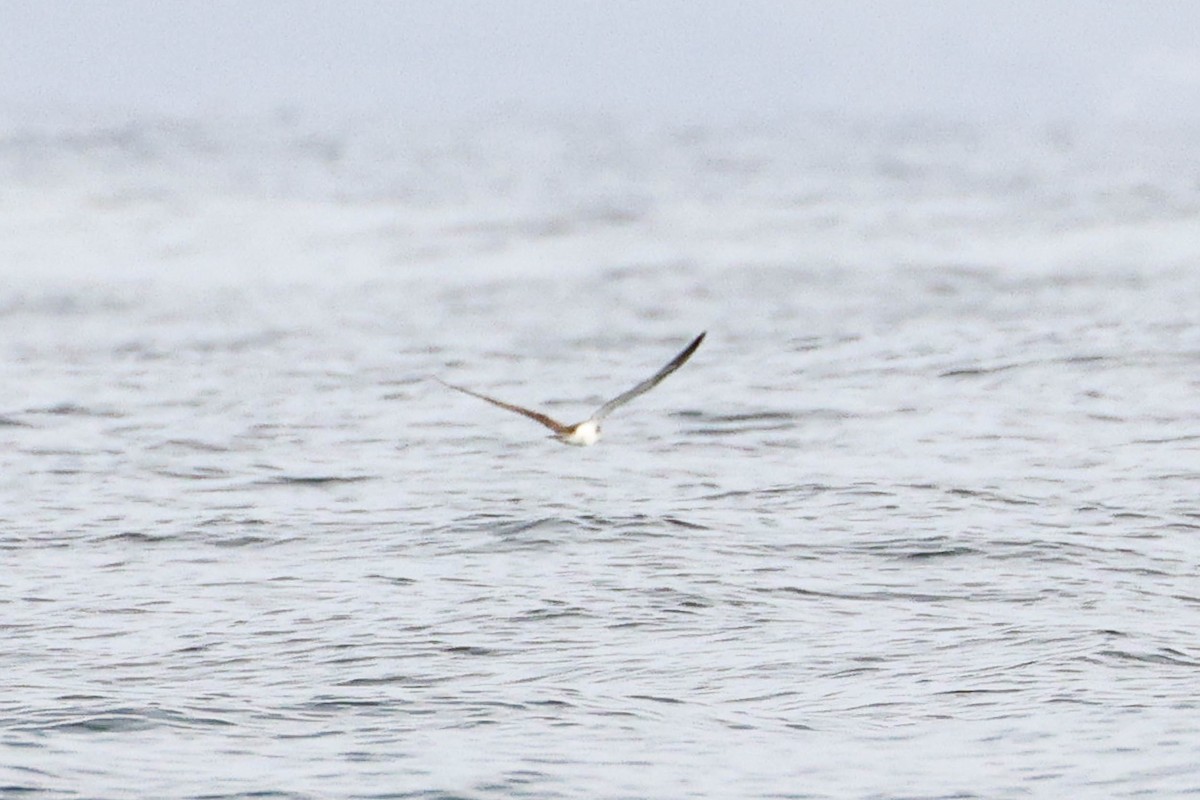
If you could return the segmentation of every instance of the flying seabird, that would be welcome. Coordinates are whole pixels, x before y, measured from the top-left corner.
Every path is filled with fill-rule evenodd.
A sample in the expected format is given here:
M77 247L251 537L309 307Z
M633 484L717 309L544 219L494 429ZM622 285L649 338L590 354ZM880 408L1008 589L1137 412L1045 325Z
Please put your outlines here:
M601 430L600 422L616 409L653 388L687 361L705 338L707 332L703 332L654 375L600 406L587 420L574 425L565 425L540 412L517 405L508 403L478 392L443 381L439 378L434 378L447 387L472 396L504 409L520 414L532 419L553 431L553 438L566 444L581 446L593 445L599 438Z

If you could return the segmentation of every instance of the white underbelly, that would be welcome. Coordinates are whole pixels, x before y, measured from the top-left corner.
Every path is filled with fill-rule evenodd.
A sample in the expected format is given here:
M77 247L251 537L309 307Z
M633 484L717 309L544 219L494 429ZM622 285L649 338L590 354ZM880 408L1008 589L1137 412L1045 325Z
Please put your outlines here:
M599 438L600 433L598 424L593 421L588 421L578 426L568 434L561 439L566 443L577 446L589 446L595 443Z

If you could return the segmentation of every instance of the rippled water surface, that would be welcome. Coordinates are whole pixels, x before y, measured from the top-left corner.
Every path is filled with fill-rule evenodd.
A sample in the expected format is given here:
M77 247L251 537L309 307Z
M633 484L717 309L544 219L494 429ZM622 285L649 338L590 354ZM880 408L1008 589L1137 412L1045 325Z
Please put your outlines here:
M11 125L0 142L0 269L0 690L0 794L31 797L567 797L1164 797L1200 793L1200 175L1182 139L835 125L719 132L503 121L451 133L305 130L299 123ZM537 424L441 387L432 374L574 421L653 371L702 329L709 337L685 368L608 420L602 442L586 450L555 444Z

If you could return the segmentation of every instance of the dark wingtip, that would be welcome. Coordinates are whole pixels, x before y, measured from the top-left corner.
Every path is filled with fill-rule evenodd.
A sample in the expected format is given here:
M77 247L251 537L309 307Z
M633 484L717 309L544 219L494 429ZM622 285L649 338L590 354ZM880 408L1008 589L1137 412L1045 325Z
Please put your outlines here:
M475 393L463 387L446 381L435 375L430 375L429 378L446 388L448 388L458 392L470 395L474 395Z
M700 334L691 341L675 358L667 368L672 371L680 366L687 361L698 348L706 336L707 331Z

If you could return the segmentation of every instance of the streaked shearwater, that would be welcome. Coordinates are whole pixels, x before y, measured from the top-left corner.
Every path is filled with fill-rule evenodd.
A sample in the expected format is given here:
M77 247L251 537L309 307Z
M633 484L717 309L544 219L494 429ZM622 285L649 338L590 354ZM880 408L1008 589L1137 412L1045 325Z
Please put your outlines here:
M687 361L705 338L707 332L703 332L654 375L600 406L587 420L574 425L565 425L540 412L503 401L475 391L443 381L439 378L434 378L447 387L472 396L509 411L520 414L532 419L553 431L553 438L566 444L581 446L593 445L599 438L601 431L600 422L616 409L653 388Z

